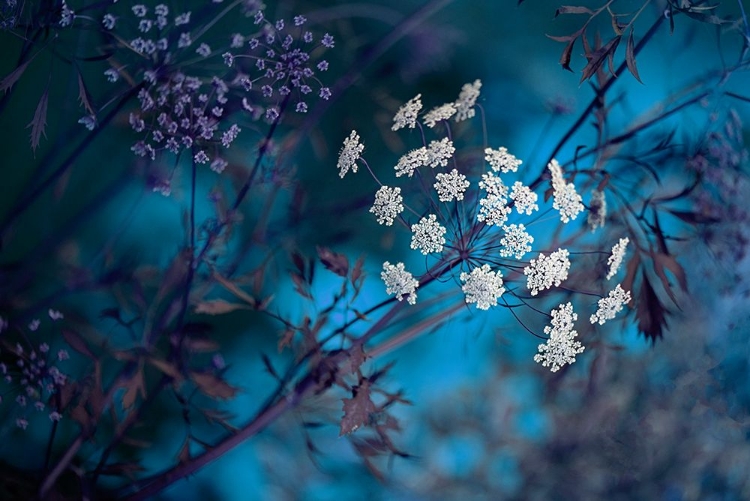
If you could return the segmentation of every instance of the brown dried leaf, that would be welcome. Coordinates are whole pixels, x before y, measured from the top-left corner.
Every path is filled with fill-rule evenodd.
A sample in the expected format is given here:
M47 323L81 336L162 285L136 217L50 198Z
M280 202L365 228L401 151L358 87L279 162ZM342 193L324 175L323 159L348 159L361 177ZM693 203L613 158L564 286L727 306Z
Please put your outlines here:
M142 365L134 376L127 383L125 392L122 398L122 406L123 410L128 410L134 405L137 395L140 394L142 398L146 398L146 392L145 381L142 368Z
M564 14L585 14L592 15L595 13L587 7L583 6L562 6L557 9L555 13L555 17Z
M627 41L626 48L626 61L627 67L630 72L639 83L643 84L638 72L634 51L634 36L632 28Z
M370 414L376 412L376 408L370 397L370 382L365 379L361 381L360 385L353 388L352 399L343 398L343 410L344 414L340 426L340 436L352 433L361 426L368 424L370 421Z
M202 372L191 372L191 378L201 392L213 398L230 399L234 397L238 391L238 389L230 385L212 373Z
M366 359L366 356L364 352L363 348L359 343L357 345L351 348L348 367L348 373L353 374L357 372Z
M198 303L195 308L195 313L200 314L217 315L226 314L238 310L246 310L251 308L246 305L238 303L230 303L221 299L217 299L215 300L207 300Z
M291 345L296 329L289 328L285 330L278 343L278 351L279 353L287 346Z
M219 344L214 341L208 339L202 338L196 338L186 337L184 340L184 345L189 351L197 353L212 352L219 350Z
M78 334L67 329L63 329L62 332L63 337L69 346L75 350L88 358L92 360L96 360L96 356L91 352L85 340Z
M334 252L327 248L318 246L317 249L318 254L321 261L327 269L336 274L343 277L347 276L349 268L349 263L347 257L342 254Z
M638 326L639 331L654 344L658 338L662 338L664 330L667 326L667 320L666 318L669 313L659 299L644 272L638 300L637 310Z
M153 358L149 358L148 362L163 373L169 376L178 381L182 379L182 377L179 371L175 365L164 360Z
M241 289L238 286L227 279L216 273L214 273L213 277L217 282L234 295L254 308L258 305L256 299L249 295Z
M622 36L616 36L606 44L592 52L587 51L586 56L588 60L588 63L582 71L582 77L579 83L582 83L594 75L608 57L615 52Z

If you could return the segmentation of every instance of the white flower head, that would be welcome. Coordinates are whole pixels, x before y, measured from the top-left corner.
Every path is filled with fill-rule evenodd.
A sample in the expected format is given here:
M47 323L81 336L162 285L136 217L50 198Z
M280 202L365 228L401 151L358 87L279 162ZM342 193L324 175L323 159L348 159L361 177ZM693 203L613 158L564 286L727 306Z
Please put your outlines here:
M391 130L396 131L404 127L413 128L416 126L416 120L419 112L422 108L421 98L421 94L419 94L400 107L393 119L394 124Z
M607 280L611 279L618 271L622 263L629 241L629 237L619 238L619 242L612 247L611 255L609 257L607 263L609 266L609 270L607 276L606 275Z
M403 201L401 194L401 188L395 187L382 186L376 193L375 201L369 212L375 214L379 224L384 224L388 226L392 225L395 218L404 210Z
M534 243L534 238L524 230L527 230L523 224L510 224L512 225L502 227L505 233L500 242L501 247L500 254L503 258L513 256L517 259L522 259L524 255L532 250L530 243Z
M437 221L436 215L431 214L427 217L423 217L418 223L411 226L412 234L411 249L418 249L425 255L435 252L441 252L446 241L444 237L446 232L446 228L440 225Z
M419 283L410 272L406 271L402 262L393 265L386 261L383 265L383 270L381 273L381 278L386 286L386 292L390 295L395 294L398 300L402 301L405 295L409 304L415 304L417 299L416 290L419 287Z
M456 110L455 121L458 122L471 118L475 116L475 112L474 108L476 101L480 94L480 89L482 85L481 81L478 79L472 84L468 83L463 85L458 98L454 103Z
M411 177L416 169L427 164L429 158L427 148L423 147L410 151L401 157L395 167L397 177L404 175Z
M532 259L529 265L524 269L524 273L527 277L527 286L532 296L538 295L539 291L551 288L553 286L559 286L563 281L567 279L570 266L569 253L567 249L559 249L547 256L541 253L537 259Z
M607 212L607 206L604 192L599 190L593 190L591 193L591 199L589 205L589 209L587 221L588 225L592 232L596 230L598 227L602 227L605 225Z
M365 147L360 142L360 137L354 129L348 138L344 139L344 143L339 155L337 166L339 170L339 175L342 179L350 169L356 174L358 167L356 163Z
M566 223L571 220L575 220L578 214L584 210L581 196L576 192L574 183L568 183L564 180L562 170L557 160L553 159L548 165L548 169L550 170L553 190L553 208L559 211L562 223Z
M479 187L487 192L488 195L495 195L506 199L508 195L508 189L501 179L492 172L489 172L482 175L482 179L479 183Z
M448 120L455 114L457 110L453 103L446 103L442 105L434 108L432 110L425 114L423 120L426 126L433 128L439 121Z
M450 202L454 200L463 200L465 191L471 185L465 175L459 173L456 168L449 173L438 173L436 176L436 182L433 187L437 190L440 202Z
M522 160L518 159L513 155L508 152L507 148L501 146L499 149L495 150L491 148L485 148L485 160L489 163L492 170L496 172L500 171L504 173L513 172L517 172L518 168L522 163Z
M608 320L614 319L617 313L621 311L624 305L628 303L631 299L631 295L629 291L624 291L619 283L614 290L610 291L607 297L603 298L598 301L598 308L595 314L591 315L590 321L593 325L598 322L601 326Z
M512 187L510 197L514 202L515 208L519 214L524 214L531 215L533 211L539 210L537 203L538 195L532 191L528 186L523 185L520 181L516 181Z
M501 226L505 224L512 210L507 204L507 199L501 195L490 194L479 200L480 209L477 215L477 220L484 223L489 226Z
M579 341L575 340L577 333L573 328L578 315L573 312L572 305L569 301L566 305L562 304L551 312L551 325L545 327L544 331L549 337L547 342L538 346L538 354L534 356L534 362L541 362L544 367L550 366L552 372L558 371L563 365L574 363L576 355L582 353L585 349Z
M446 167L455 150L452 142L447 138L443 138L441 141L431 141L427 148L426 153L427 157L424 164L434 168L440 166Z
M466 296L466 304L475 303L477 308L483 310L487 310L492 306L496 306L498 300L505 291L503 284L502 271L493 272L488 264L484 264L482 267L474 268L470 273L462 272L459 279L463 282L462 290Z

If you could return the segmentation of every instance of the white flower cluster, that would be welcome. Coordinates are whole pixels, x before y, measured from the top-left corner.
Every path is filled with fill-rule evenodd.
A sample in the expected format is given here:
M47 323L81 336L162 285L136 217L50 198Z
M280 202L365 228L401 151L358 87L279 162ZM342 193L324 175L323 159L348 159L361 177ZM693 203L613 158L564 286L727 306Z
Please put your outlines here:
M416 124L416 120L419 112L422 108L421 98L421 94L419 94L400 107L393 119L393 123L392 130L395 131L405 127L414 128Z
M403 201L401 194L401 188L395 187L382 186L376 193L375 201L369 212L375 214L379 224L384 224L388 226L392 225L395 218L404 210Z
M439 141L431 141L427 148L425 165L434 168L440 166L447 167L448 162L452 157L455 151L452 141L447 138L444 138Z
M403 175L407 175L411 177L417 168L424 165L427 159L427 151L425 147L423 147L410 151L401 157L395 167L396 173L396 177L399 177Z
M475 116L475 112L474 108L476 101L480 94L480 89L482 85L481 81L478 79L472 84L466 83L468 84L463 85L458 98L454 104L456 109L455 121L458 122L466 120Z
M500 241L501 249L499 254L503 257L508 257L513 256L517 259L522 259L524 255L532 250L530 243L534 243L534 238L526 232L524 224L512 224L507 226L503 226L504 235Z
M466 304L475 303L477 308L483 310L487 310L492 306L496 306L498 300L505 291L503 284L502 271L493 272L488 264L484 264L482 267L474 268L470 273L462 272L459 279L464 283L462 290L466 296Z
M479 184L480 188L485 189L487 196L479 200L480 209L477 215L477 220L483 222L488 225L493 225L500 226L504 225L512 210L507 204L508 189L499 177L490 172L482 175L482 179Z
M523 185L520 181L516 181L512 187L510 197L514 202L517 213L531 215L533 211L537 211L539 208L537 204L538 195L532 191L528 186Z
M575 219L580 212L584 210L581 196L576 192L574 183L568 183L564 180L562 170L557 160L553 159L548 165L551 176L553 191L553 207L560 212L561 222L566 223Z
M603 227L606 221L607 209L606 201L604 192L599 190L593 190L591 194L591 199L589 205L589 211L587 220L587 224L593 233L598 227Z
M434 108L423 116L423 120L426 126L432 128L440 121L449 120L456 112L456 108L453 103L446 103L442 105Z
M619 238L618 243L613 246L612 250L607 262L609 269L607 276L606 275L607 280L611 279L618 271L622 263L629 241L629 237Z
M591 315L590 321L593 325L598 322L601 326L608 320L614 319L617 313L623 309L623 306L631 300L631 295L629 291L624 291L619 283L614 290L610 291L607 297L603 298L598 301L598 308L595 314Z
M538 295L539 291L548 289L553 286L559 286L563 281L567 279L570 266L569 253L567 249L559 249L547 256L541 253L537 259L532 259L529 265L524 269L524 273L527 277L527 286L532 296Z
M518 168L522 163L522 160L517 159L514 155L510 154L506 147L501 147L496 150L489 148L485 148L485 160L489 163L492 170L496 172L501 171L502 173L517 172Z
M547 342L538 346L538 354L534 356L534 361L545 367L549 366L552 372L558 371L563 365L574 363L576 355L582 353L585 349L579 341L575 340L577 333L574 329L574 323L577 319L577 314L573 312L572 305L569 301L566 305L560 304L558 308L551 311L551 325L545 327L544 331L549 337Z
M393 265L386 261L383 265L383 270L381 273L381 278L385 284L387 294L396 296L399 301L402 301L404 296L407 296L407 303L414 305L417 299L416 290L419 286L419 283L410 272L406 271L402 262Z
M424 256L434 252L441 252L446 241L444 237L446 232L446 228L440 225L437 221L436 215L431 214L427 217L423 217L418 223L411 226L412 234L411 249L419 249Z
M348 138L345 139L343 146L340 152L337 164L340 178L343 178L351 168L353 173L356 173L358 167L356 162L360 157L365 147L360 142L360 138L357 132L353 130Z
M456 168L449 173L438 173L436 176L436 182L434 186L441 202L450 202L454 200L463 200L465 191L471 185L465 175L459 173Z

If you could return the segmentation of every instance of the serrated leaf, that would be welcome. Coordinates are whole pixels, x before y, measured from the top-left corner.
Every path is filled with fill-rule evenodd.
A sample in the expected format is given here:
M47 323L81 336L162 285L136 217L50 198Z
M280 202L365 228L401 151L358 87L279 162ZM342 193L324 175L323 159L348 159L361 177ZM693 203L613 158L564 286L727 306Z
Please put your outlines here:
M31 128L30 141L31 147L35 152L39 145L42 135L46 136L46 131L45 133L47 122L46 123L48 103L48 89L45 89L37 105L32 121L26 126Z
M210 397L222 399L230 399L234 397L238 391L238 389L230 385L212 373L202 372L192 372L190 377L200 391Z
M364 379L359 386L354 386L353 391L352 398L343 398L343 410L344 414L340 426L340 436L352 433L361 426L368 424L370 421L370 414L376 412L376 408L370 397L370 384L368 380Z
M638 72L634 51L634 37L633 30L631 29L626 45L626 63L627 67L630 72L639 83L643 84Z
M668 311L661 302L650 283L644 271L642 275L643 278L638 298L637 310L638 328L642 334L655 345L656 340L663 337L664 330L667 326L667 319Z
M594 75L608 57L616 51L616 49L620 42L622 36L616 36L603 46L592 52L587 51L586 57L589 59L588 63L582 71L582 77L579 83L582 83Z
M16 68L9 74L4 77L0 83L0 91L6 91L10 89L20 78L23 74L31 61L30 60L23 63Z
M332 272L340 276L344 277L348 276L349 264L347 257L342 254L334 252L327 248L318 246L317 249L318 254L321 261L326 268Z

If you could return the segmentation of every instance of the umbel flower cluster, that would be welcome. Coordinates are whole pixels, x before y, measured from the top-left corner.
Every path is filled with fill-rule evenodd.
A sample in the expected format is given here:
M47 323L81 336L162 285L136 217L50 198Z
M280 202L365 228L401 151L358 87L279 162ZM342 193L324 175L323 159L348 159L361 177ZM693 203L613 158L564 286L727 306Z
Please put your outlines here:
M393 176L407 181L399 186L383 184L363 155L365 147L356 129L345 139L337 163L338 174L342 178L364 166L379 186L370 210L378 224L388 226L396 224L411 234L411 248L435 263L421 278L416 277L401 263L384 262L381 276L388 294L414 305L417 301L417 289L435 277L434 270L453 277L460 285L466 303L482 310L519 303L528 306L530 301L552 296L568 279L578 252L554 242L540 242L540 238L553 234L548 228L533 236L534 226L550 225L548 214L556 214L557 225L567 225L587 209L572 179L556 159L550 161L540 182L528 184L529 174L524 165L507 147L482 145L484 163L478 166L474 156L457 153L452 125L475 117L482 83L478 80L463 87L456 101L440 105L424 113L421 93L409 100L396 111L392 131L419 129L422 144L408 151L395 161ZM556 307L547 315L546 342L540 345L535 360L553 371L573 362L584 350L574 326L578 318L570 301ZM614 318L631 300L631 294L618 285L599 300L596 310L590 314L590 323L600 325ZM607 261L607 281L616 276L622 264L629 239L624 237L614 245ZM589 222L604 225L604 194L597 191L592 197ZM532 185L539 187L539 194L532 189ZM549 197L540 197L546 191Z
M318 74L328 70L329 63L320 57L322 52L335 46L332 35L317 36L306 28L307 19L299 14L290 21L282 19L272 21L265 17L262 2L244 2L247 11L246 32L218 33L190 10L176 12L169 5L119 4L109 7L101 16L97 29L111 39L118 56L110 59L111 67L104 72L104 77L113 84L124 81L137 89L138 108L129 115L131 129L142 137L131 148L136 155L154 160L161 151L188 155L198 164L206 164L219 174L228 165L224 154L241 132L235 113L244 112L244 121L263 119L270 123L278 122L286 109L305 114L316 99L330 99L331 90L322 84ZM66 28L76 23L91 23L93 18L86 16L79 17L66 5L59 25ZM97 128L97 116L88 114L79 121L89 129ZM230 11L230 6L216 14L216 20ZM167 186L162 193L170 194Z

